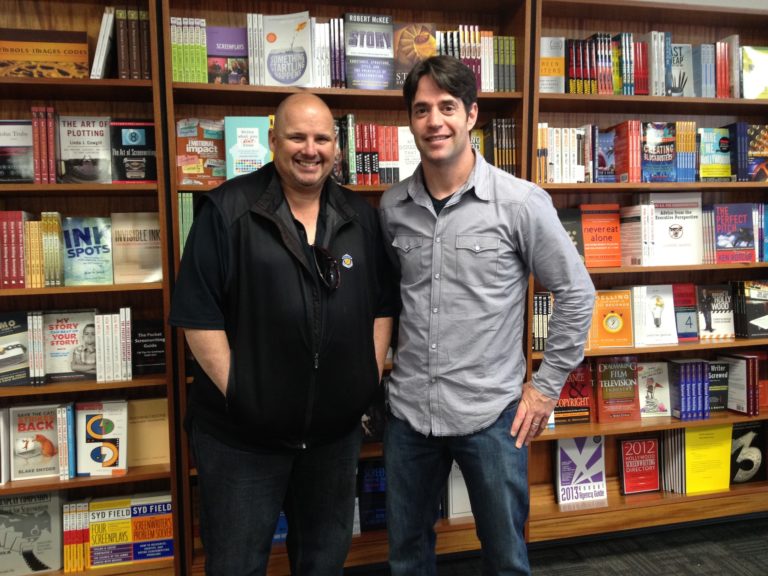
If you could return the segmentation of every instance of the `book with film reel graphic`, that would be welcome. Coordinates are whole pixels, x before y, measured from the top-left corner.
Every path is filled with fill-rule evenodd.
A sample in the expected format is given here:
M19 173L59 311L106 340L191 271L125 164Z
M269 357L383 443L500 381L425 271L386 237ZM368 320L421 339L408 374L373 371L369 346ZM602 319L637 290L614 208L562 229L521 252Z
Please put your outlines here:
M104 475L125 475L127 468L128 431L128 413L126 400L110 400L112 401L76 403L75 407L76 417L77 476Z

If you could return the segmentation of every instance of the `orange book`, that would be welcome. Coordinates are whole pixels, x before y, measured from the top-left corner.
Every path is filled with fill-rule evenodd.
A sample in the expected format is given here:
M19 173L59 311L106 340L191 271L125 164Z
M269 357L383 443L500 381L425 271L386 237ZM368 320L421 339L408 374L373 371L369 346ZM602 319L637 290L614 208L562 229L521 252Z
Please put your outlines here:
M632 291L628 289L617 289L615 290L597 290L596 294L588 345L590 350L611 347L633 347L632 302Z
M616 267L621 266L620 208L618 204L583 204L580 206L581 212L582 232L584 247L585 266L589 268L602 267Z
M226 169L224 139L224 120L214 120L199 118L185 118L177 121L176 126L176 159L177 185L207 185L212 186L222 184L226 179Z
M640 421L641 417L637 379L637 358L633 356L600 357L595 364L595 385L598 423L632 420Z
M0 28L0 76L7 77L36 78L89 78L89 57L87 32L81 31Z

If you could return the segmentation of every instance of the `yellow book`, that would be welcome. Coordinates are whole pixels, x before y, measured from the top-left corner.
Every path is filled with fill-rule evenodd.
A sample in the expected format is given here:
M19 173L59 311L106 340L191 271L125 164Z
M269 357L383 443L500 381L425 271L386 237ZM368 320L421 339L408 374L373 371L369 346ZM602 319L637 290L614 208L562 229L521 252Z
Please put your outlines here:
M132 535L131 512L131 497L110 497L95 499L90 502L88 515L89 525L89 557L90 567L112 566L132 563Z
M707 492L728 491L730 482L730 467L732 432L732 425L724 425L694 428L686 428L685 433L685 466L686 494L694 494Z

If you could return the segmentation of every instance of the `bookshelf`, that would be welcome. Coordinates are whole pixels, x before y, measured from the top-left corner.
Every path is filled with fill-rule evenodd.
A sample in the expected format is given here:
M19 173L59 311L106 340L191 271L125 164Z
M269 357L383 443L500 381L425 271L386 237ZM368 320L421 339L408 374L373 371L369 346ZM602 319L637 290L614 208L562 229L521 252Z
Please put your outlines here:
M162 166L165 159L162 134L162 89L159 80L73 79L25 78L3 77L0 81L1 118L6 119L30 119L30 106L54 106L57 113L65 115L106 116L135 119L152 118L158 131L157 146L158 166ZM24 184L0 183L0 210L26 210L38 217L41 211L56 210L64 216L108 216L112 212L159 211L164 279L169 277L169 262L166 252L166 189L162 172L157 184L127 185L97 184ZM115 311L122 306L130 306L136 319L166 317L170 301L169 282L158 283L4 290L0 292L0 311L54 310L96 307L101 311ZM122 398L167 397L169 420L169 442L172 447L175 441L174 407L176 403L172 375L172 363L168 361L165 373L138 377L129 381L98 384L92 379L34 386L0 387L0 406ZM61 481L55 478L10 482L0 487L0 497L47 491L60 491L64 499L91 496L125 495L152 490L170 490L177 510L174 458L169 465L145 466L130 469L125 476L105 477L82 477ZM74 30L87 32L90 64L93 58L104 9L110 3L100 0L67 1L41 0L23 4L9 0L0 0L0 27L42 30ZM180 572L180 563L172 559L139 566L123 566L104 569L103 574L137 573L163 575ZM150 0L150 46L152 77L159 79L157 1ZM166 356L170 359L170 334L166 335Z
M453 28L460 24L479 24L481 28L516 36L517 72L515 92L481 94L479 100L480 113L479 126L497 115L512 116L516 121L517 174L526 178L528 163L528 125L529 109L527 68L532 5L532 0L481 0L471 5L455 0L442 1L428 0L415 7L413 2L376 0L341 3L336 1L283 3L234 1L226 3L186 0L162 0L162 27L165 61L168 155L171 171L169 189L173 225L174 263L179 261L177 192L201 192L202 186L178 186L172 173L176 151L174 137L176 120L189 117L222 118L227 115L266 115L272 113L279 102L288 95L302 90L290 87L278 88L244 85L222 85L171 82L170 17L182 16L205 18L208 26L245 26L247 12L288 13L307 10L321 22L350 12L390 14L395 22L435 22L439 28ZM358 121L407 126L407 115L400 90L363 90L323 88L311 90L326 101L336 116L352 112ZM446 521L441 525L438 538L438 554L478 549L473 523ZM352 566L386 561L387 548L385 531L362 534L354 539L347 564ZM181 528L181 539L185 544L184 561L191 574L203 573L203 553L193 529L193 519L186 513ZM192 510L192 490L195 480L189 457L188 441L184 431L179 430L180 497L188 510ZM182 334L178 333L176 349L177 359L180 368L178 402L182 416L186 405L187 379L183 368L187 360ZM273 552L269 572L273 575L289 573L287 555L283 546L276 546ZM376 205L385 186L355 186L354 190ZM374 448L369 457L377 455Z
M708 420L683 422L669 417L613 424L565 425L544 432L531 447L529 479L531 490L531 508L527 534L530 543L767 511L768 482L761 482L731 487L730 491L691 496L661 492L624 496L619 492L617 440L621 436L677 428L768 419L767 414L752 418L732 413L720 413ZM657 2L590 0L538 0L533 21L533 46L538 47L541 36L585 38L596 32L632 32L639 35L651 30L670 31L674 42L694 43L712 42L738 32L742 46L768 44L768 11ZM768 105L765 101L721 98L543 94L538 91L539 53L532 58L531 125L532 149L536 150L536 123L549 122L550 126L577 127L590 122L604 128L630 118L645 121L694 120L698 126L717 127L736 121L768 123ZM606 437L606 471L608 479L608 499L605 506L565 511L559 509L554 492L553 461L557 438L600 434ZM693 183L544 184L557 207L576 207L581 203L617 202L622 205L631 205L638 194L649 192L702 192L703 203L728 202L764 202L766 182ZM768 277L765 263L752 264L597 268L589 270L597 288L680 282L711 283ZM764 338L651 347L617 348L587 351L586 356L634 354L643 360L682 357L712 357L724 351L766 347ZM532 353L532 370L541 361L541 353ZM531 174L535 180L535 165L531 163Z

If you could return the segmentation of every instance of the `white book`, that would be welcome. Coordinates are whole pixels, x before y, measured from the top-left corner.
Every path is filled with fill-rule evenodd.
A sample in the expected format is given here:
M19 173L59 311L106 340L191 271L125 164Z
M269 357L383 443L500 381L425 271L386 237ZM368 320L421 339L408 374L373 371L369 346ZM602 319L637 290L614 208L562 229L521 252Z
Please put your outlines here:
M122 357L121 344L120 321L120 313L114 313L110 315L112 335L112 353L113 371L114 381L120 381L124 380L122 372Z
M263 22L262 41L270 40L264 44L265 49L261 56L265 66L265 86L311 86L313 81L313 64L314 60L309 11L288 14L274 15L263 15Z
M414 137L408 126L398 126L397 139L398 137L398 164L400 181L404 180L412 175L421 162L420 154L416 146Z
M636 346L674 344L678 343L672 289L672 284L660 285L638 286L633 287L633 320L634 340Z
M605 472L605 463L604 440L603 436L590 436L586 437L566 438L557 440L555 473L556 479L556 498L562 509L581 506L585 503L602 503L607 502L607 494Z
M652 240L652 256L648 265L663 266L696 265L702 264L703 252L702 211L702 197L700 192L686 192L684 193L649 193L641 197L641 202L651 205L652 223L650 233Z
M670 393L668 367L667 362L638 362L637 366L638 372L638 384L641 414L641 418L670 416Z
M77 466L78 476L101 475L120 475L125 474L127 467L128 441L128 421L127 400L113 400L111 401L77 403L75 407L76 420Z
M59 471L57 423L57 411L58 405L54 404L41 405L11 406L9 410L10 428L11 463L11 481L59 476Z
M10 442L10 432L9 409L6 407L0 407L0 485L7 483L10 479L10 457L11 453Z
M112 343L112 332L111 315L109 314L102 314L103 329L104 357L103 356L104 374L104 378L106 382L110 382L115 381L113 360Z
M458 464L454 461L449 474L447 488L447 513L449 518L466 517L473 515L469 496L465 480Z
M115 37L115 7L111 6L106 6L104 14L95 57L91 74L91 79L102 79L106 76L108 62L114 49Z
M105 363L104 352L105 348L104 331L104 314L96 314L94 317L95 330L96 336L96 376L97 382L106 382Z

